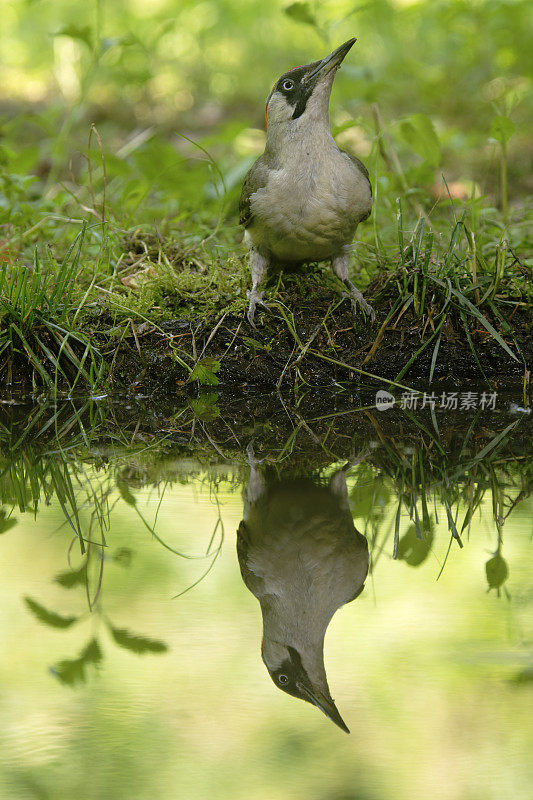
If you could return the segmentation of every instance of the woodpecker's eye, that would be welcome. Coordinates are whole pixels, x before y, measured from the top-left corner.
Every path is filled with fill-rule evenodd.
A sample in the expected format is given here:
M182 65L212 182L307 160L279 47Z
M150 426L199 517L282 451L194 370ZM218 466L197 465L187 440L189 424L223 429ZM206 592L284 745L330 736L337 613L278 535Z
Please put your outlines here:
M285 685L287 682L288 684L289 679L285 674L281 674L278 676L278 680L280 684Z
M287 91L288 91L294 88L294 83L293 81L288 79L283 82L283 89Z

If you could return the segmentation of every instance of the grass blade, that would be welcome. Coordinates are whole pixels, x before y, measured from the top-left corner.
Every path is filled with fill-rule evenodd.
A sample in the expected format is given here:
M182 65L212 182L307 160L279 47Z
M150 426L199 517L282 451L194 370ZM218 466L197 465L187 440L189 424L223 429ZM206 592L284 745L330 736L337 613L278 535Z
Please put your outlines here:
M512 352L507 344L481 312L460 292L450 286L450 291L459 302L466 307L471 314L480 322L493 337L502 348L506 352L510 355L513 360L517 361L519 360L516 355ZM443 281L429 274L428 277L439 285L444 288L445 285Z

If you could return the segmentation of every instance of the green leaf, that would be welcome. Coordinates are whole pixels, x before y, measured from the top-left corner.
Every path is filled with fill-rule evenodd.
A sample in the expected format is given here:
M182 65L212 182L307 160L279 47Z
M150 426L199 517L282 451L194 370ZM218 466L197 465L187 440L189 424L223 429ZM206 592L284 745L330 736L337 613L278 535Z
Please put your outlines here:
M478 463L503 440L504 440L508 432L518 425L519 420L511 423L502 431L493 438L480 452L476 454L475 458L472 464Z
M84 564L77 570L67 570L56 575L54 581L63 587L69 589L79 585L84 585L86 581L86 564Z
M437 167L441 160L441 146L436 131L430 118L424 114L419 113L406 118L400 122L400 132L404 140L412 149L417 154L429 165L433 167Z
M16 154L4 145L0 145L0 166L6 167L11 157Z
M215 373L219 371L221 366L219 361L211 357L204 357L198 361L189 376L189 381L197 379L201 385L216 385L220 382Z
M338 136L341 133L347 130L357 126L361 123L354 119L350 119L339 125L332 126L331 131L334 138Z
M463 547L462 541L456 526L449 502L445 497L443 501L447 516L449 529L452 535L456 540L461 548Z
M122 647L138 654L143 654L148 652L157 653L165 652L169 649L164 642L136 635L125 629L115 628L109 624L109 628L113 638L118 645Z
M284 9L286 15L295 21L310 25L316 28L317 26L317 20L310 7L309 3L305 2L294 2Z
M56 36L66 36L72 39L82 42L92 49L93 45L92 38L92 31L90 26L78 26L74 24L71 24L64 26L53 35Z
M505 145L515 131L515 125L507 116L499 115L493 119L490 130L490 136L495 139L503 145Z
M134 43L133 41L133 37L129 36L122 36L118 37L104 37L100 39L100 50L102 54L106 52L114 47L125 47L130 46ZM174 24L174 20L170 21Z
M78 617L65 617L46 609L41 605L29 597L25 597L25 602L34 615L43 623L56 628L67 628L77 621Z

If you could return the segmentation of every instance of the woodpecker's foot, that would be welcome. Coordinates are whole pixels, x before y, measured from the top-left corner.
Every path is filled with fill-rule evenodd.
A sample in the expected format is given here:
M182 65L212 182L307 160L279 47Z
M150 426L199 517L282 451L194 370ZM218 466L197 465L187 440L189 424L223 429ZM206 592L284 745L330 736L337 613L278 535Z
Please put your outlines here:
M350 299L354 316L357 314L357 306L359 305L362 309L364 313L368 315L373 322L375 319L375 313L372 307L364 298L361 292L347 279L345 283L349 291L344 296Z
M270 311L268 307L262 298L263 298L264 292L258 292L254 289L247 291L247 296L249 303L247 314L247 318L250 324L253 328L257 328L254 321L256 305L260 305L268 311Z
M348 472L352 468L360 464L365 461L368 456L372 452L372 448L369 446L365 446L358 455L350 459L350 461L343 467L343 471Z
M347 501L348 493L346 481L348 472L354 467L358 465L364 461L371 451L370 447L365 447L359 454L358 456L354 457L332 475L329 484L331 490L341 498Z

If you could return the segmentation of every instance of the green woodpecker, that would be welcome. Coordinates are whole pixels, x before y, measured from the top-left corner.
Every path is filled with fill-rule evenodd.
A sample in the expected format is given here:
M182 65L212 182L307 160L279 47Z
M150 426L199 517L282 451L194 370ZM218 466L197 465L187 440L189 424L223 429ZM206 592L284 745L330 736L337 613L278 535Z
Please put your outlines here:
M322 60L292 69L281 76L268 96L266 104L267 137L265 151L256 161L245 178L240 201L240 222L245 228L245 243L249 250L252 288L249 292L248 319L253 326L256 304L265 306L258 285L270 264L297 264L330 260L333 271L346 286L355 312L358 303L373 319L374 311L348 277L348 268L351 246L358 224L369 216L372 206L372 192L367 169L358 159L340 150L332 137L329 122L329 99L335 74L356 40L352 38Z
M313 704L345 732L349 732L330 694L324 663L324 638L329 622L338 608L354 599L362 592L369 565L368 545L365 537L355 529L348 503L346 483L346 468L336 471L326 487L308 479L274 479L261 469L249 450L250 476L243 494L244 511L237 538L237 550L241 572L245 585L259 600L263 621L262 658L275 685L286 693Z

